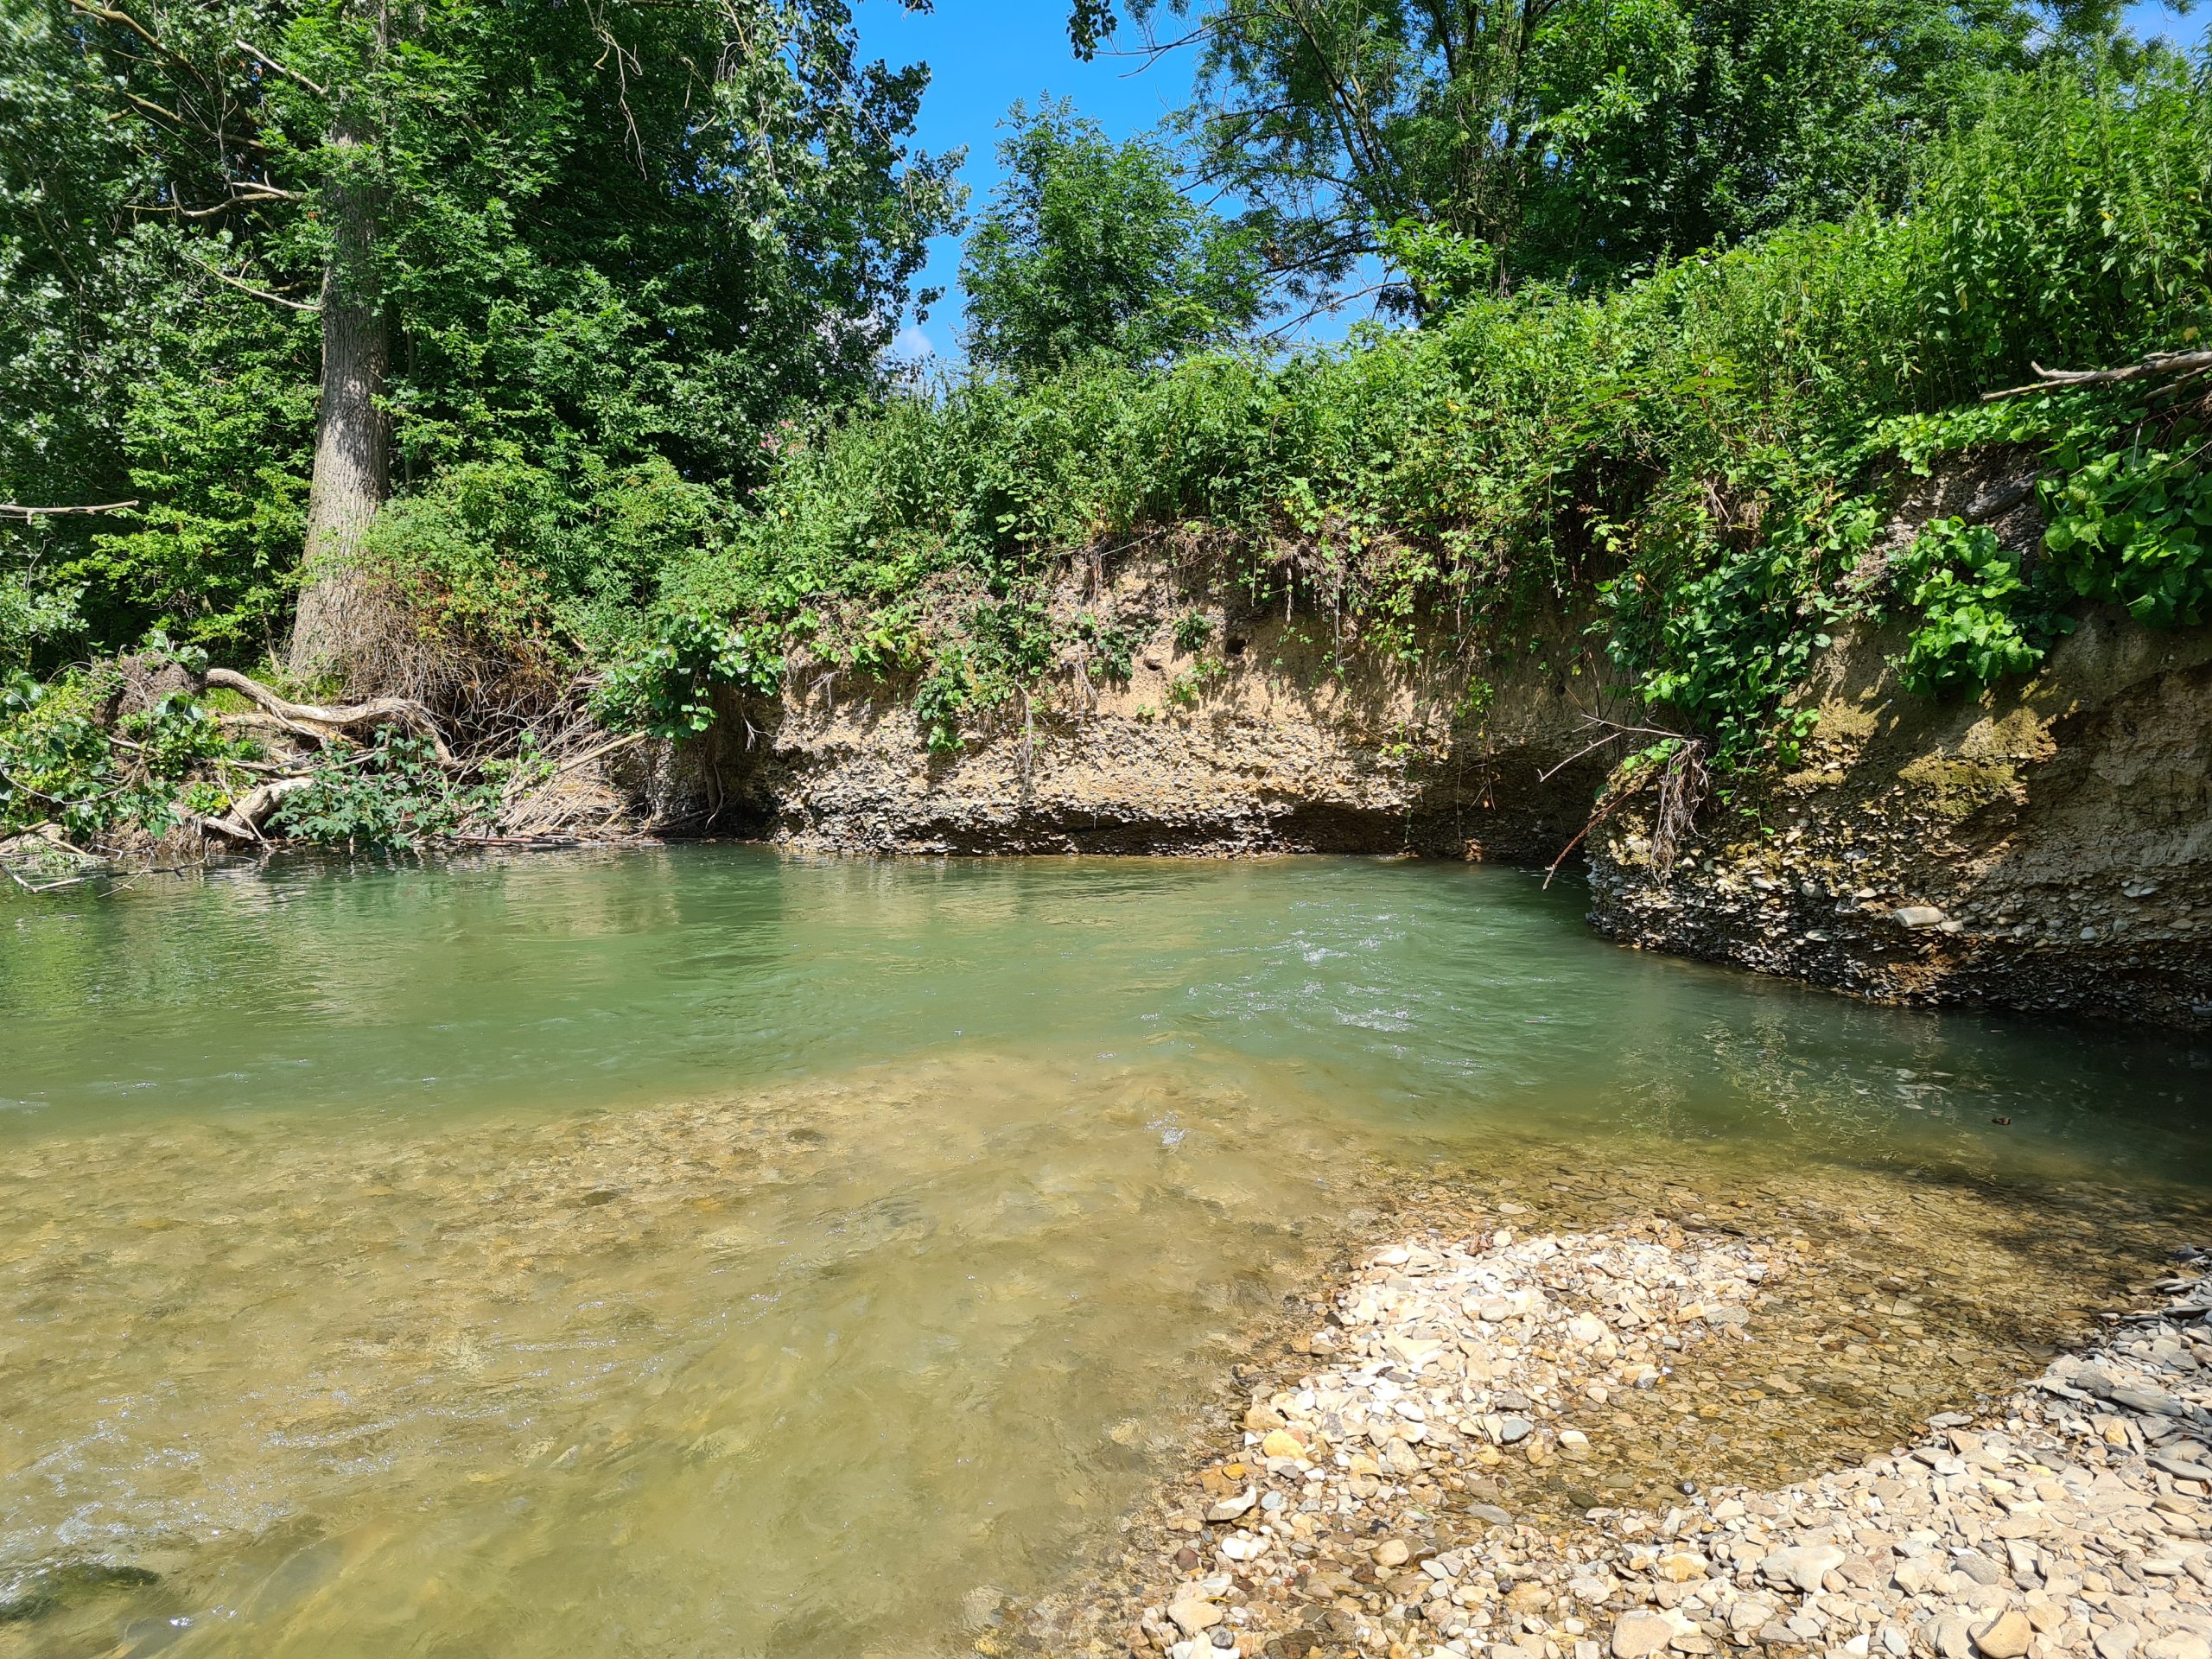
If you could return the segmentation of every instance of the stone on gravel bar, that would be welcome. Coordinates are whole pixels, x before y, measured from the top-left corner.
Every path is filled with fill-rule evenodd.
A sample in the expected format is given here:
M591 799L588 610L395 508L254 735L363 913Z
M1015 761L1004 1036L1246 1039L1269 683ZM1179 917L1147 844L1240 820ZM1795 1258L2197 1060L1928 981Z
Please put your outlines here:
M2005 1611L1974 1628L1971 1634L1976 1650L1986 1659L2022 1659L2028 1652L2034 1632L2027 1615L2017 1608Z
M1677 1633L1672 1623L1658 1613L1637 1611L1624 1614L1614 1624L1610 1647L1614 1659L1643 1659L1667 1649Z

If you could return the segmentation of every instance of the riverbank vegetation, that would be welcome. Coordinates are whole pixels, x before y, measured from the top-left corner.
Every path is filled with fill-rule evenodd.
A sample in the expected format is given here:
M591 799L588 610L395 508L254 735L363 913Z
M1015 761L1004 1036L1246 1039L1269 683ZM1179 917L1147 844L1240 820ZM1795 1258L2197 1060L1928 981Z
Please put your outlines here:
M663 575L655 649L616 671L626 714L677 727L701 709L700 682L721 677L767 690L791 647L854 669L913 671L944 742L1052 657L1039 585L1065 554L1184 523L1228 534L1255 601L1328 616L1330 638L1404 658L1436 646L1434 621L1470 647L1505 645L1539 613L1592 617L1605 648L1643 701L1732 767L1789 744L1774 711L1830 626L1847 614L1891 614L1910 625L1910 676L1932 694L2032 667L2082 601L2119 605L2149 624L2201 623L2212 596L2212 495L2202 468L2203 358L2120 384L2045 387L1987 404L1983 395L2037 381L2035 365L2105 365L2209 343L2212 120L2202 78L2171 68L2125 82L2063 70L2001 79L1916 161L1907 200L1678 260L1615 288L1539 281L1461 294L1416 328L1363 334L1345 348L1280 358L1215 353L1156 370L1096 359L1045 380L972 379L802 428L721 544L698 548ZM2048 548L2025 565L1984 527L1943 520L1886 564L1868 565L1892 476L1952 452L1999 444L2032 455ZM1405 250L1414 283L1448 290L1465 245ZM730 623L747 635L741 669L711 658Z
M335 840L493 828L520 775L613 727L678 736L704 729L726 690L772 694L799 658L899 679L945 749L1035 685L1071 644L1109 666L1129 643L1113 616L1053 617L1042 595L1067 558L1149 543L1199 546L1252 600L1314 619L1337 653L1453 654L1477 683L1542 618L1591 628L1660 747L1728 774L1785 757L1802 732L1782 701L1837 624L1896 622L1909 684L1951 696L2033 667L2086 604L2195 626L2212 602L2212 494L2201 465L2212 324L2212 96L2205 65L2130 41L2099 9L1656 0L1630 13L1560 0L1500 32L1483 5L1194 3L1200 98L1160 136L1116 144L1065 105L1017 111L967 251L967 365L921 379L885 356L930 238L960 219L955 164L908 142L927 72L868 65L834 0L519 8L454 3L373 16L342 1L116 7L79 0L4 0L0 114L0 835L45 823L79 841L223 819L276 768L342 767L274 826ZM1898 477L1967 451L2000 454L2030 479L2049 533L2024 553L1978 523L1941 518L1903 548L1880 540ZM263 694L290 707L410 705L270 759ZM1382 319L1323 349L1282 344L1313 306L1379 272ZM152 703L107 696L103 661L147 648L186 674ZM1173 19L1084 4L1071 21L1079 50ZM209 691L202 658L251 669L253 696ZM2039 372L2134 366L2131 377L2062 384ZM367 779L415 803L394 815L366 803Z

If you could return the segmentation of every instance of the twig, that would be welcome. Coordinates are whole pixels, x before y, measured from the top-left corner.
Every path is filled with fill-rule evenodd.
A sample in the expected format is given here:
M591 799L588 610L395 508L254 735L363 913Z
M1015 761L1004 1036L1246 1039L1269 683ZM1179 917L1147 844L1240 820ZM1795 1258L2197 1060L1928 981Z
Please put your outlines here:
M585 753L559 765L546 778L546 782L607 754L644 741L645 734L633 733L613 740L588 751Z
M2031 362L2031 365L2038 378L2036 383L1983 393L1980 402L1990 403L2034 392L2064 388L2118 384L2145 378L2174 376L2186 378L2212 371L2212 351L2151 353L2137 363L2116 368L2085 371L2050 370Z
M242 37L233 41L235 46L270 69L284 76L319 96L327 98L328 91L298 72L289 68L257 49Z
M1662 885L1668 880L1681 842L1694 831L1695 817L1710 787L1709 775L1704 763L1705 741L1655 728L1624 726L1593 715L1584 717L1588 723L1615 727L1613 731L1573 758L1577 759L1618 736L1646 734L1673 741L1678 747L1656 770L1659 805L1650 836L1652 872ZM1597 804L1581 829L1563 849L1547 870L1544 886L1548 888L1554 874L1580 844L1653 781L1651 767L1637 767L1633 757L1620 777Z
M1658 728L1625 725L1592 715L1585 715L1584 728L1602 727L1608 728L1604 735L1549 769L1539 773L1537 781L1545 782L1575 762L1607 744L1625 736L1640 735L1689 741L1682 734Z

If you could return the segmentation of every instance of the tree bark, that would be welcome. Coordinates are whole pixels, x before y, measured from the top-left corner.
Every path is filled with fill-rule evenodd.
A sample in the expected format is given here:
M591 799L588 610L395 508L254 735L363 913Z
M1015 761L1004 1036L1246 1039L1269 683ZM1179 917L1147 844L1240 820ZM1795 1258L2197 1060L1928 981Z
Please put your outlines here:
M308 504L302 582L289 653L289 667L302 677L346 676L361 633L367 586L357 560L362 537L389 493L389 439L386 418L378 405L388 369L389 335L376 281L374 262L378 202L374 189L356 179L342 179L326 194L334 242L323 283L321 385L315 448ZM358 152L365 137L359 129L342 121L330 141L335 149Z

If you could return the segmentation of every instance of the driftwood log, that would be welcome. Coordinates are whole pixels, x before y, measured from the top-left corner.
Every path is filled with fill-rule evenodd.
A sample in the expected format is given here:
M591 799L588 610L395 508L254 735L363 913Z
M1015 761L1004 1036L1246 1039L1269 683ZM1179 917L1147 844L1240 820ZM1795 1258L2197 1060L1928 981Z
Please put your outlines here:
M315 780L309 775L278 778L259 785L233 802L227 815L221 817L194 815L201 830L232 840L257 842L265 839L261 828L276 807L287 797L309 786Z

